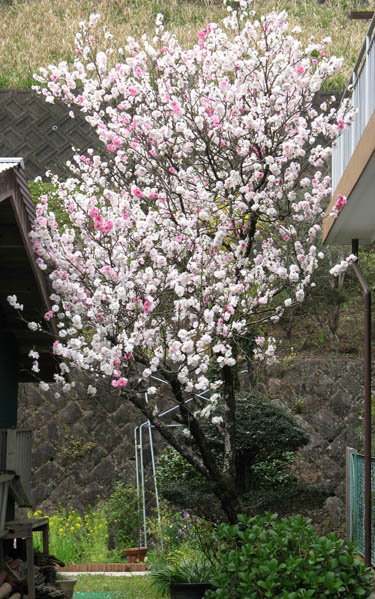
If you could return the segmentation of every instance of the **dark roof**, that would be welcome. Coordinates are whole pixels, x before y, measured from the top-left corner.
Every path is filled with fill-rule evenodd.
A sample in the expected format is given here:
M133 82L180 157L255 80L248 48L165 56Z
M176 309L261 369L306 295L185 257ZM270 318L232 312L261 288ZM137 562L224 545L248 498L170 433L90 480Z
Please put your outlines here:
M50 351L54 333L51 329L51 335L30 330L7 300L8 295L16 295L19 302L24 305L23 316L27 321L39 321L44 313L49 307L49 296L46 281L42 272L36 264L29 236L31 225L35 217L34 207L27 183L22 158L0 158L0 318L0 328L3 332L12 333L16 338L18 343L20 358L19 381L24 382L36 381L29 370L32 363L28 355L30 349L35 348L41 355L40 363L41 371L39 375L44 380L52 380L57 364Z

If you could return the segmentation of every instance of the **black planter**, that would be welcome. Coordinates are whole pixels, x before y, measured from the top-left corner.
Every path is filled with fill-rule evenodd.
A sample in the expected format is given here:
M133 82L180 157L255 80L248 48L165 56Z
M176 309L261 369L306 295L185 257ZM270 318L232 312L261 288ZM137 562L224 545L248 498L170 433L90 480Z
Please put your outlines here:
M209 583L174 583L170 585L170 599L201 599L206 591L214 587Z

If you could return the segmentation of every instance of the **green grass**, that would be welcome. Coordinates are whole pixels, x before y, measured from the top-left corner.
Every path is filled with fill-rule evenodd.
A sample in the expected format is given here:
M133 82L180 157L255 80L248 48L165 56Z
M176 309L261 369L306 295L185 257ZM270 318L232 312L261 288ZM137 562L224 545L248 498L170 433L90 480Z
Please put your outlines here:
M150 579L148 575L140 576L133 576L131 577L125 576L89 575L81 575L77 576L77 583L74 590L78 592L101 591L110 591L119 593L117 596L118 599L158 599L161 597L151 585Z

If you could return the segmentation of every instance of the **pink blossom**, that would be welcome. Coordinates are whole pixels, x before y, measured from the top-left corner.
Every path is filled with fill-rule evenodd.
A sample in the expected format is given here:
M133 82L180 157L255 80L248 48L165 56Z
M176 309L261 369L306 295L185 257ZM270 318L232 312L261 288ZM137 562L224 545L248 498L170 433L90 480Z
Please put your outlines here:
M143 304L143 310L145 314L148 314L150 310L152 303L147 299L146 298Z
M108 233L111 231L114 225L113 221L109 220L108 219L102 228L103 232Z
M53 311L49 310L51 311L47 311L44 315L44 317L46 320L50 320L54 315Z
M143 198L144 196L144 195L140 188L136 186L134 187L133 187L131 191L134 196L139 198Z
M335 206L336 210L339 212L342 210L347 203L347 199L342 194L338 194L337 196L337 200Z

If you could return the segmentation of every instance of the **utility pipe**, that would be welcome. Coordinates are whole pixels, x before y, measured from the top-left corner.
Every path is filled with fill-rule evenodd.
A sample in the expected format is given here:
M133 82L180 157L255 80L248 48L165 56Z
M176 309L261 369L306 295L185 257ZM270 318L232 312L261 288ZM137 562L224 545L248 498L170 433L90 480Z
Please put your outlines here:
M357 260L352 266L355 274L362 288L364 301L364 367L365 387L364 410L364 467L365 489L365 520L364 524L365 532L365 564L371 567L371 291L359 266ZM359 244L358 239L352 239L352 252L358 259L358 254Z

